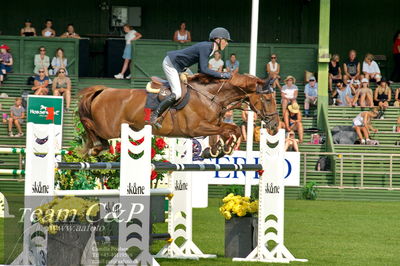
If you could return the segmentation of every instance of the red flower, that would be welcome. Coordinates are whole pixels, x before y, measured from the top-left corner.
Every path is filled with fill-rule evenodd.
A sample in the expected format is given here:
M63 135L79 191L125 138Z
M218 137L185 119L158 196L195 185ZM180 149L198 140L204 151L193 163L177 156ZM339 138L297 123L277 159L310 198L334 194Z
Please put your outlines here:
M156 179L158 174L157 173L155 170L152 170L151 175L151 180L155 180Z
M257 172L260 177L263 175L264 171L265 170L258 170Z
M106 188L109 189L110 189L110 188L107 183L108 181L108 179L106 179L103 183Z
M115 146L115 150L117 153L121 153L121 142L117 142Z
M111 144L109 147L109 151L111 154L115 154L115 151L113 146Z
M156 151L152 146L151 151L151 159L153 159L154 158L156 154Z
M72 155L73 153L72 149L71 151L70 149L67 153L68 155Z
M136 140L131 141L131 143L135 146L139 145L139 144L143 143L144 139L144 137L140 138L142 139Z
M165 148L166 144L166 143L163 138L156 138L155 144L159 150L163 150Z

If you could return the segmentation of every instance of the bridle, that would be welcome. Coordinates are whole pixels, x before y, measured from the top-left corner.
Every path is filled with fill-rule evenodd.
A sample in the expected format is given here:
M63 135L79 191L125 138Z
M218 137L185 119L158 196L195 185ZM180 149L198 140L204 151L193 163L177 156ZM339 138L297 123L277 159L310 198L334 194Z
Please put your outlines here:
M228 111L235 109L239 109L244 110L243 108L236 108L244 103L248 104L253 111L267 124L268 124L273 120L273 116L279 115L277 111L268 113L266 113L256 107L260 100L261 99L262 106L266 106L272 100L268 99L268 100L263 97L259 97L254 104L250 101L250 95L242 88L238 86L233 86L240 90L244 95L240 99L229 104L232 107L227 107L224 103L216 101L216 98L226 83L225 79L217 90L216 95L208 92L201 91L193 87L191 84L187 83L187 86L201 95L205 97L210 101L210 105L214 104L218 106L221 110L219 116L222 117ZM262 93L256 90L256 94L261 95Z
M257 116L258 116L267 124L268 124L273 120L274 116L278 115L278 113L277 111L268 113L265 113L261 110L256 107L260 100L261 98L261 102L263 106L269 105L268 104L268 102L271 102L271 99L268 99L268 100L263 97L260 97L254 104L249 100L248 102L250 106L251 109L256 112Z

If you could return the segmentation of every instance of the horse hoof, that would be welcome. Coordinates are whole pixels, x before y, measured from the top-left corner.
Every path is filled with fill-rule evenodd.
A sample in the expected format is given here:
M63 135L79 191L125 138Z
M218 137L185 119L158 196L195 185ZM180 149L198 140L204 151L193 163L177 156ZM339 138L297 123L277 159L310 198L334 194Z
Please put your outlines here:
M205 148L201 154L201 157L205 159L213 158L212 157L210 152L210 148L208 147L206 148Z
M225 156L225 154L219 150L215 154L213 153L212 152L210 147L208 147L204 149L201 155L201 157L205 159L214 158L221 158Z

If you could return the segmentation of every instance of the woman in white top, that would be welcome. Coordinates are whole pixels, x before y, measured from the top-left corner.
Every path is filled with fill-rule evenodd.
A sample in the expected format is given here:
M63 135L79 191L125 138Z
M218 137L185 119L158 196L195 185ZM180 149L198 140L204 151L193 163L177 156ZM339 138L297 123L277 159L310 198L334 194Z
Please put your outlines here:
M35 64L34 73L38 75L39 75L39 69L43 68L44 70L45 75L48 76L48 68L50 65L50 60L48 56L46 55L46 51L45 47L41 46L39 49L39 54L36 54L34 58L34 66Z
M377 83L378 82L381 80L381 73L378 64L372 59L374 59L372 54L368 53L369 54L366 54L363 64L362 70L364 74L364 77L368 79L368 80L375 79Z
M298 89L298 88L295 84L296 80L294 77L289 75L285 80L284 79L285 84L282 88L281 93L282 104L283 116L284 116L287 110L288 103L289 104L297 103Z
M214 54L214 58L210 59L209 61L208 68L215 71L220 72L222 72L223 67L224 63L222 59L221 58L221 53L219 51L215 51Z
M132 49L131 42L140 39L142 36L139 32L135 31L130 25L126 24L123 27L124 32L126 33L125 38L126 43L125 48L123 54L124 63L122 69L120 73L113 76L117 79L124 79L124 75L128 68L130 64L132 56ZM131 74L125 78L129 79L131 78Z
M268 75L269 78L275 79L275 80L272 86L273 88L278 87L280 90L281 88L281 87L279 83L280 77L279 75L280 71L280 65L277 61L277 55L275 54L271 54L271 61L268 62L266 66L266 71Z
M51 64L50 75L56 75L58 72L60 68L61 68L65 69L65 75L68 75L68 73L66 69L67 68L67 59L64 54L64 50L61 48L59 48L56 50L55 57L53 57Z
M45 27L42 31L42 36L45 37L55 37L56 35L56 33L54 29L52 28L53 24L52 20L51 19L47 19L45 23Z
M177 42L182 43L191 42L191 36L190 31L186 30L186 22L181 22L179 30L175 31L173 38L174 41Z

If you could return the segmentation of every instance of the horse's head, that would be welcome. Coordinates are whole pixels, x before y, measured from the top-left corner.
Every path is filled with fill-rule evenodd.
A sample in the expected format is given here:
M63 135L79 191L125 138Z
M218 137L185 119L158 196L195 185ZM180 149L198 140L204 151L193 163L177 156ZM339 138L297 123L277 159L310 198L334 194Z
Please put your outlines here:
M275 98L273 93L254 93L249 95L249 99L250 107L266 125L267 129L273 132L273 135L277 130L279 125L280 119L277 111L277 107Z
M277 107L272 87L274 80L269 79L263 80L257 77L251 75L247 75L235 74L230 81L229 81L231 85L241 88L245 92L248 97L251 109L256 112L260 119L264 121L268 129L275 132L279 125L279 116L277 111Z

